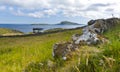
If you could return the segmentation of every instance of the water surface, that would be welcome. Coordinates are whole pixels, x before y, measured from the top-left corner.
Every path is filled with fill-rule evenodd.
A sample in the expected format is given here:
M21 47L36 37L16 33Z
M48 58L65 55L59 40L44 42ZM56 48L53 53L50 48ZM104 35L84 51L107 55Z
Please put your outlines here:
M33 28L43 28L42 32L43 31L48 29L59 28L63 28L67 29L72 28L80 27L84 26L84 24L76 25L54 25L56 24L52 25L38 25L24 24L0 24L0 28L8 28L18 30L22 32L27 33L32 32Z

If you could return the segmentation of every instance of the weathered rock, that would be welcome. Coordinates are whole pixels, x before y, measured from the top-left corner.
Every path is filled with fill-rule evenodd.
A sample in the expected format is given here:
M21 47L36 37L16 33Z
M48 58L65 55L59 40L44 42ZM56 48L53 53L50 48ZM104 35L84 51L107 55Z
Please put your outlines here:
M67 42L65 43L60 43L54 44L53 49L53 57L58 58L56 57L61 57L65 60L66 60L68 55L73 51L75 51L78 47L78 46L71 43L72 42Z
M102 37L102 33L103 33L108 30L112 28L117 24L119 24L116 22L120 21L120 19L116 18L110 18L108 19L104 19L92 20L88 22L88 27L87 25L84 29L83 27L83 32L80 36L80 34L74 34L72 37L72 41L74 42L69 42L54 44L53 49L53 56L56 57L62 57L65 61L67 58L67 56L71 54L73 50L74 51L81 45L96 45L96 44L109 42L108 39L103 36Z
M80 36L80 34L74 34L73 36L72 34L72 38L73 44L77 39L78 41L78 39Z
M47 66L50 68L55 68L55 64L56 66L55 62L54 62L50 60L47 61Z
M111 18L109 19L104 19L92 20L88 22L88 26L83 29L83 34L80 36L75 35L71 38L74 40L75 44L82 44L84 41L84 44L90 45L91 44L97 44L101 42L103 43L107 41L108 40L101 36L100 38L100 36L101 34L106 31L113 27L118 23L116 22L120 20L116 18Z
M103 32L108 30L112 28L116 25L118 21L120 21L118 18L110 18L108 19L104 19L92 20L88 22L88 27L93 31L100 34L103 33Z
M93 44L97 44L99 41L99 37L98 39L97 34L89 30L86 30L75 42L75 44L87 44L88 45Z
M95 20L90 20L88 23L88 25L91 25L95 23Z

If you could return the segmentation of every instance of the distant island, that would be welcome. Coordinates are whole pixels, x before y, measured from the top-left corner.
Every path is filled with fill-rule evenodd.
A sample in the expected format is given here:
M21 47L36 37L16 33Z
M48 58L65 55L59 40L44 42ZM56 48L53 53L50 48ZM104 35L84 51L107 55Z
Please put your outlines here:
M68 21L63 21L57 24L58 25L80 25L80 24Z
M53 25L82 25L80 24L68 21L62 21L62 22L55 24L51 24ZM36 24L30 24L33 25L52 25L50 24L40 23Z
M40 23L35 23L33 24L30 25L48 25L50 24Z

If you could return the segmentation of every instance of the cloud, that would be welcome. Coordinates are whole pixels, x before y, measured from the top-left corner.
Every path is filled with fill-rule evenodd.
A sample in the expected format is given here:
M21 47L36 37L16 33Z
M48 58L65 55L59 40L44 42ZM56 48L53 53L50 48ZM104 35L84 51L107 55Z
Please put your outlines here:
M93 4L90 6L95 7L96 6L97 7L101 7L110 6L112 4L108 4L96 3L97 4Z
M6 4L12 6L23 7L21 8L31 9L44 8L48 8L50 6L50 2L49 1L51 0L1 0L1 2L0 0L1 4Z
M81 17L94 18L94 19L97 18L102 18L111 17L111 14L115 14L113 15L120 17L120 1L118 0L1 0L0 3L0 5L4 5L4 6L6 5L7 6L9 11L11 11L14 15L21 16L27 16L36 18L49 17L55 15L53 16L57 15L60 15L68 17L81 16ZM2 10L6 9L6 7L0 7L0 10Z
M36 18L40 18L43 17L43 13L39 12L35 12L33 13L29 13L25 15Z
M87 8L83 11L98 11L99 9L99 8L103 7L107 7L113 4L108 4L96 3L97 4L92 4Z
M6 6L0 6L0 11L6 10Z
M26 11L23 10L25 9L19 9L16 11L15 9L11 8L8 9L12 12L12 14L19 16L27 16L36 18L49 17L50 16L58 14L57 13L57 9L53 9L39 10L31 11L31 10L26 12Z
M115 11L113 10L115 9L108 8L104 11L111 12Z
M9 7L8 10L13 11L15 9L13 7Z

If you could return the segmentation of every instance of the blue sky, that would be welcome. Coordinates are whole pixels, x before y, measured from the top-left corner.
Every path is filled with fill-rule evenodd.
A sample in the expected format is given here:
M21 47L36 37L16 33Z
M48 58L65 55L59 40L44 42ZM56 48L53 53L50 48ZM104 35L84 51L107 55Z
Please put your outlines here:
M120 17L120 0L0 0L0 23L9 23L14 24L12 23L19 24L24 24L41 23L47 23L52 24L59 23L61 21L70 21L79 23L84 24L85 24L91 19L108 18L112 17L112 13L115 17Z

